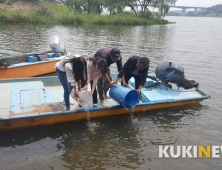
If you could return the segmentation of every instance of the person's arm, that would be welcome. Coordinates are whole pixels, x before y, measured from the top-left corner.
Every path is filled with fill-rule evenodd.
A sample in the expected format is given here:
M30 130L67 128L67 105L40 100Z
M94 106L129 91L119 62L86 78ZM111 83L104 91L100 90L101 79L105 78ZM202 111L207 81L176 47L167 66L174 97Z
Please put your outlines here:
M106 72L105 77L109 83L109 88L111 88L113 84L111 82L107 73Z
M122 69L122 57L121 60L116 62L119 73ZM118 76L117 79L111 84L116 85L117 84L120 78Z
M66 63L65 65L65 69L68 82L72 85L70 86L74 86L72 87L76 86L75 76L71 65L70 63Z
M76 83L73 70L71 65L69 64L71 63L66 63L65 65L65 69L68 82L68 84L69 82L71 86L73 86L75 93L76 97L79 97L76 87L77 83Z
M140 95L141 94L141 90L144 85L146 81L147 76L149 67L144 69L142 74L142 78L139 83L140 83L140 85L137 91L137 94Z
M117 85L118 81L119 81L119 77L117 77L117 79L111 84L116 85Z
M118 71L119 73L122 69L122 58L118 61L116 61L117 69L118 67Z
M137 94L140 95L141 94L141 90L143 86L141 85L140 85L137 91Z
M123 75L128 71L129 71L129 66L132 65L132 61L131 56L126 62L123 67L121 71L119 72L118 77L121 78L122 78Z
M81 81L82 80L78 81L78 91L81 91Z
M126 84L125 80L125 76L123 74L122 79L123 85L121 86L125 87L124 86L128 87L128 83L127 85L128 81Z
M87 76L87 80L86 85L80 90L84 90L88 91L89 78L89 73Z
M97 79L94 79L93 82L91 93L93 96L94 91L98 81Z
M79 97L76 87L77 86L73 86L75 92L75 96L78 97Z
M149 67L142 70L142 77L139 83L139 85L144 86L144 85L146 81L147 76Z

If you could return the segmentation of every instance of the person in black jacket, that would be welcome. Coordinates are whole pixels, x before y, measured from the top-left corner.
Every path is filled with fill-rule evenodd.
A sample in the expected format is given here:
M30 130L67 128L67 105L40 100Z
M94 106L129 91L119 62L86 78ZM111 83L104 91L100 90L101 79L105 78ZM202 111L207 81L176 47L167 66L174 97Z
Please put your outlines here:
M148 58L147 57L131 56L124 65L124 66L118 75L117 79L112 83L117 85L119 78L122 78L122 83L121 81L122 86L127 86L128 88L128 82L131 77L134 77L135 79L135 89L137 90L137 94L140 94L141 92L141 90L144 85L146 81L147 76L149 67L149 62L150 62Z
M106 105L105 99L107 98L107 92L112 85L111 81L112 81L110 70L109 68L111 64L117 63L116 64L119 72L122 68L122 57L118 48L102 48L95 53L94 57L99 58L104 58L107 62L106 74L99 79L97 85L99 97L100 101L103 106L107 106Z

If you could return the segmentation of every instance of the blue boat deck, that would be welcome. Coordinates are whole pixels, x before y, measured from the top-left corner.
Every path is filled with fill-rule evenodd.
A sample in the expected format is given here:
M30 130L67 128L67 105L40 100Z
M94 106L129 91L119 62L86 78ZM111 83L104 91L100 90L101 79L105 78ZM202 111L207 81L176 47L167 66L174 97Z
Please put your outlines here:
M18 79L4 80L0 80L0 118L11 118L17 116L23 116L35 114L39 114L39 115L47 113L62 112L66 111L65 105L63 105L63 88L60 83L57 77L37 77L39 78ZM202 100L208 98L204 93L197 89L185 90L175 90L171 89L160 83L159 84L148 78L145 86L142 90L142 99L138 105L152 105L160 103L169 103L185 101L198 100ZM120 107L118 103L113 100L109 98L107 102L109 106L108 108L103 108L99 103L97 108L93 108L91 102L90 108L94 110L96 109L100 110L103 109L107 109L115 107ZM84 108L80 107L76 101L75 104L71 106L71 110L75 110L77 113L79 109L80 110L84 111ZM134 85L133 78L130 81L133 87ZM113 80L115 79L116 75L113 75ZM70 100L73 101L75 100L70 97Z
M63 89L61 85L45 86L42 81L33 81L31 82L19 82L0 84L0 91L1 94L0 99L0 117L11 117L26 114L24 115L31 114L43 114L47 112L53 112L66 111L65 105L63 105ZM70 101L74 101L74 105L71 105L71 110L77 110L82 109L75 100L70 97ZM116 106L120 105L111 99L107 99L107 103L111 106ZM102 108L102 106L98 104L98 108ZM92 107L92 102L89 106Z
M174 90L170 89L164 90L156 89L152 89L152 91L143 89L142 93L143 97L143 102L154 102L158 103L161 102L172 101L177 102L185 100L202 98L203 97L201 93L200 93L194 89L190 90Z

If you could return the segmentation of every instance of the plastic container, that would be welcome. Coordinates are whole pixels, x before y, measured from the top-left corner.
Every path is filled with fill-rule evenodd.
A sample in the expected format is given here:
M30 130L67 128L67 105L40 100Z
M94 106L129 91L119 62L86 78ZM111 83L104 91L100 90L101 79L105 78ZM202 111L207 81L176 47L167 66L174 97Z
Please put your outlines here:
M33 62L40 61L38 57L28 56L27 55L26 62Z
M83 90L84 91L80 91L78 92L79 96L78 99L75 95L75 91L73 90L72 89L71 96L71 97L75 100L80 104L85 105L83 104L88 104L89 105L92 101L92 96L89 91Z
M135 107L139 100L139 95L138 95L136 90L121 86L122 85L116 85L116 86L114 85L111 89L110 87L109 95L110 97L121 105L127 110L133 109Z

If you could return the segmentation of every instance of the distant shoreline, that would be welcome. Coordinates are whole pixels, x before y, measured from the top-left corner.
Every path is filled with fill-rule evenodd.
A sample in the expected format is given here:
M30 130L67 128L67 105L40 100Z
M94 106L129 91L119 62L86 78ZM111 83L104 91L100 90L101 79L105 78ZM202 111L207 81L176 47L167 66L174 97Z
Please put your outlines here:
M142 18L137 17L134 13L130 12L124 12L120 14L112 15L101 15L91 14L87 15L86 13L76 13L72 10L70 10L66 5L53 4L45 2L32 3L30 2L18 1L11 4L4 3L0 3L1 4L0 11L0 23L21 24L50 24L73 25L86 25L84 24L93 25L149 25L153 25L172 24L168 21L163 19L154 19L150 20Z
M183 17L207 17L218 18L222 18L222 14L221 16L209 15L199 15L195 16L185 15L165 15L168 16Z

